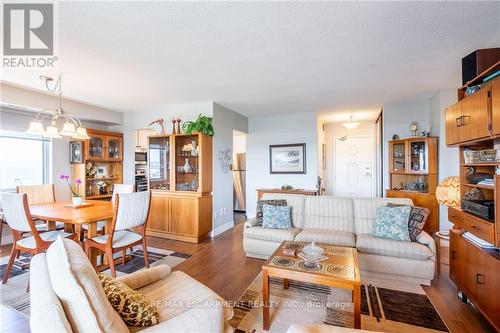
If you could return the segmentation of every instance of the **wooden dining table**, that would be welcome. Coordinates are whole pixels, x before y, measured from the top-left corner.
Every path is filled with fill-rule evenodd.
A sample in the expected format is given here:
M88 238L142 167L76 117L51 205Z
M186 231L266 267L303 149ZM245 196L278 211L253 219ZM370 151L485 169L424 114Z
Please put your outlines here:
M38 219L48 221L50 230L55 228L55 222L63 222L65 225L65 231L70 232L74 232L79 235L82 224L88 224L87 237L90 238L97 236L97 222L101 221L105 221L104 234L108 233L111 226L113 216L114 208L113 204L109 201L96 201L85 201L85 203L90 203L90 205L77 208L73 207L69 207L72 203L69 201L59 201L51 203L35 204L30 204L30 212L33 217ZM97 257L99 253L98 249L92 248L90 257L89 259L94 267L97 267Z

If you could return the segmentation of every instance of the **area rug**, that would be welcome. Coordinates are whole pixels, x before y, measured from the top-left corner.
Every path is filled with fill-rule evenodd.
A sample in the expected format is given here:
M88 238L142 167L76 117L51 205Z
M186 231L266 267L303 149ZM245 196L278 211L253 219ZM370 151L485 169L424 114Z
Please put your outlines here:
M363 329L384 332L450 332L447 328L420 285L393 281L369 280L363 281L362 290L361 322ZM282 280L272 278L270 286L271 314L271 326L269 332L285 332L292 323L301 325L314 324L327 324L353 328L353 310L351 300L351 292L347 290L320 286L300 282L290 281L289 290L284 290ZM228 323L235 328L237 333L252 332L267 332L262 329L262 274L259 274L237 302L234 308L234 316Z
M20 258L16 260L7 283L1 285L0 303L19 312L29 318L30 303L29 294L26 289L29 279L29 268L25 268L27 267L31 258L25 254L21 254ZM191 255L183 253L166 250L150 247L148 247L148 255L151 267L161 264L167 264L172 268L188 259ZM132 253L126 253L132 257L125 266L119 265L115 266L117 276L128 274L145 268L143 252L141 247L137 246ZM9 256L0 258L0 276L3 277ZM102 273L111 275L109 269ZM120 256L118 252L115 256Z

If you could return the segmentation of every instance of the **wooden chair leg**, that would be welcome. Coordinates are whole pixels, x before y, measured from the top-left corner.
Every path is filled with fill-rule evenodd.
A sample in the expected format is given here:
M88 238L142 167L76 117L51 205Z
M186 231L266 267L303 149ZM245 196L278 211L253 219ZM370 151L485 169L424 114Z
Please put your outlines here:
M115 267L114 262L112 249L106 249L106 256L108 257L108 261L110 268L112 277L115 278L116 276Z
M147 249L146 239L147 238L143 237L143 252L145 264L146 268L149 268L149 261Z
M84 235L85 231L84 228L81 227L80 230L79 234L79 238L80 242L83 242L84 240Z
M126 262L126 249L121 251L122 259L122 265L125 266Z
M14 243L7 267L3 278L2 284L6 284L8 280L13 264L16 258L20 251L15 247L15 243Z

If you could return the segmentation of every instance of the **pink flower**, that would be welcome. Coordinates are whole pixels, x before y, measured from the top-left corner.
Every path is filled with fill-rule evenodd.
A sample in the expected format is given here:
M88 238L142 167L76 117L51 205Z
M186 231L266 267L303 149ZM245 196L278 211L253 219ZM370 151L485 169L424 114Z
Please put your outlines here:
M61 180L68 180L69 178L69 176L67 175L61 174L60 177Z
M83 181L79 178L76 178L75 181L76 184L81 184L82 182Z

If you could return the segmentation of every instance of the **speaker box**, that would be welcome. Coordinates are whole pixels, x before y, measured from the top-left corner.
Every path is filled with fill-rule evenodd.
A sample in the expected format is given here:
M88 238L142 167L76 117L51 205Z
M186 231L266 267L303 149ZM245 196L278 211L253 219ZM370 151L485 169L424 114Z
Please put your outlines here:
M490 67L500 60L500 48L492 48L488 49L479 49L473 52L462 59L462 84L464 85L471 80Z

